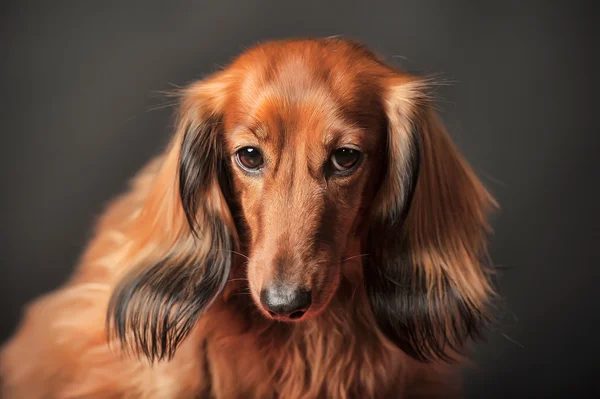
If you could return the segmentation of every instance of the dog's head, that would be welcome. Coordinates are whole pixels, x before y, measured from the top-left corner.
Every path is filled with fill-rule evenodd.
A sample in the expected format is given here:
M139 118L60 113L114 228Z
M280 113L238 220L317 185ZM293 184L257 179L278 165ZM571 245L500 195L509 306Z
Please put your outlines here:
M445 358L481 330L492 291L481 259L485 254L486 213L495 203L457 151L435 115L426 93L428 82L392 69L358 44L338 39L273 42L249 50L221 72L191 86L183 92L177 131L132 233L131 254L144 253L115 291L109 311L111 327L123 341L152 359L170 356L198 319L225 287L233 269L243 267L251 296L266 318L299 323L325 310L338 287L343 267L349 256L362 256L364 286L379 330L392 342L417 359Z

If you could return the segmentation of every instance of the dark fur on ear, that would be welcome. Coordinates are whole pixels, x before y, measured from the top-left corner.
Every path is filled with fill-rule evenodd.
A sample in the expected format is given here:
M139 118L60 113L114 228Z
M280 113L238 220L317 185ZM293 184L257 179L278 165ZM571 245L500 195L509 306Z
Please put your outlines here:
M204 227L198 219L198 209L204 209L199 215L204 215L211 212L198 193L200 187L209 187L216 182L219 186L222 194L229 207L233 207L233 196L231 186L231 175L226 155L222 147L223 137L219 132L222 122L217 116L211 115L199 125L197 121L190 121L182 144L179 168L179 192L183 208L191 230L197 236ZM209 222L208 227L212 226Z
M201 83L184 92L179 128L137 224L140 230L146 228L150 233L143 232L133 233L136 251L149 252L122 280L116 288L109 304L108 315L108 331L118 338L125 349L154 361L172 357L177 347L191 331L200 316L213 302L222 291L229 277L232 261L231 257L236 235L231 216L230 206L227 202L230 192L230 170L222 147L221 122L217 114L202 97L207 94Z
M479 337L489 318L488 307L493 291L489 282L489 274L482 263L486 255L485 237L488 227L486 216L495 203L454 146L422 92L420 82L400 82L389 89L386 114L389 120L387 173L384 178L376 204L366 250L369 256L365 266L365 283L373 311L379 327L385 336L410 356L420 361L451 360L459 354L468 340Z

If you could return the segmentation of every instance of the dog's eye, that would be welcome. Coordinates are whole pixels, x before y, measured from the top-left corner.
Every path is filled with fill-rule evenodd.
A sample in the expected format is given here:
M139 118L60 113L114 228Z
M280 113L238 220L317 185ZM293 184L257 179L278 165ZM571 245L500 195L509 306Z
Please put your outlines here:
M264 162L263 157L259 149L252 147L245 147L236 152L236 158L239 165L244 169L248 171L256 171L261 168Z
M335 169L340 172L347 171L355 167L360 159L361 152L355 149L346 147L335 150L331 156L331 161Z

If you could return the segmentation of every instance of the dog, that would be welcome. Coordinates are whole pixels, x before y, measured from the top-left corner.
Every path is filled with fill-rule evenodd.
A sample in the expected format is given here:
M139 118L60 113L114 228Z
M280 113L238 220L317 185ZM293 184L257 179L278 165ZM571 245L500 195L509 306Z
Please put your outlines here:
M109 204L73 276L63 287L30 303L14 336L3 347L0 358L4 398L345 398L454 397L462 395L458 367L467 361L469 343L481 337L493 315L494 291L486 246L490 215L497 204L450 139L434 107L431 80L397 70L361 44L344 38L276 40L253 46L221 70L181 90L174 135L166 150L141 170L126 193Z

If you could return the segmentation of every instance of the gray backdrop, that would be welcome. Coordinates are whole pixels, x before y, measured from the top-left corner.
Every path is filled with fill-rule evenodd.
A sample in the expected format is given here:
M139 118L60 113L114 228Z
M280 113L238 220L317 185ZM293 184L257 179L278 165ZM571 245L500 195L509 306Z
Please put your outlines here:
M597 225L598 143L598 128L592 113L592 86L598 65L590 54L596 52L593 2L509 1L426 1L348 2L227 1L163 2L155 0L139 2L2 2L0 17L0 124L1 200L0 341L12 332L25 302L59 285L69 275L105 202L123 189L128 178L167 142L173 109L160 107L169 101L159 93L207 74L250 45L269 38L341 35L362 41L403 68L423 73L439 73L453 84L440 89L442 114L454 139L499 200L503 210L495 217L492 256L500 268L500 285L507 309L501 316L502 323L476 351L477 369L466 374L470 398L530 397L533 393L572 398L600 392L591 375L600 353L596 327L599 323Z

